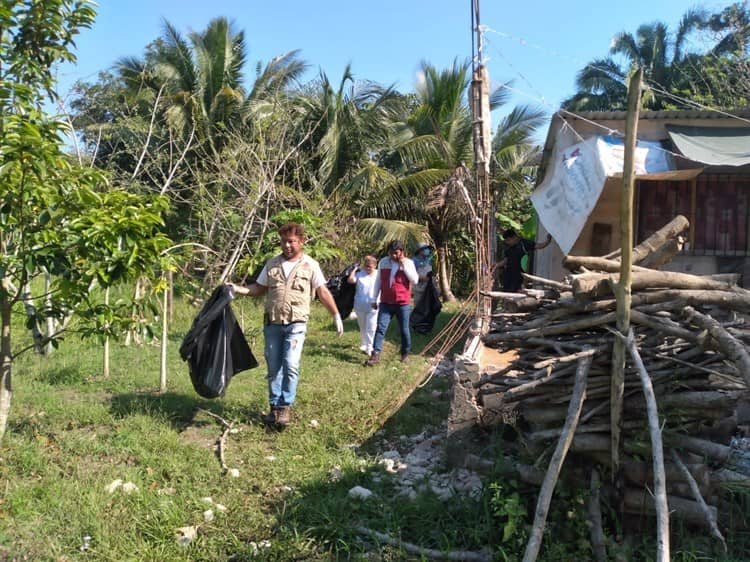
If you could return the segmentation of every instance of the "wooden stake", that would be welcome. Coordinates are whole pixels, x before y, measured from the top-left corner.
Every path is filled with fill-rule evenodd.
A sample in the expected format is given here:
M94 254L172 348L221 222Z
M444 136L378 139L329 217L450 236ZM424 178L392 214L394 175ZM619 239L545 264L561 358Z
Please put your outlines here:
M540 490L531 534L524 553L523 562L534 562L538 555L541 544L549 507L562 465L572 442L581 412L585 398L587 377L592 360L592 356L585 356L579 360L576 372L574 390L570 401L564 426L555 450L549 464L545 478Z
M703 498L696 482L692 475L675 450L671 449L671 455L674 462L680 470L688 484L694 497L704 514L712 534L716 538L721 542L725 553L728 551L725 539L719 530L717 524L714 514L709 510L708 506Z
M651 444L654 480L654 500L657 523L657 562L670 562L669 517L669 510L666 489L666 481L661 430L656 399L650 378L636 347L633 332L629 330L627 338L618 333L618 339L624 340L625 345L631 356L635 365L642 384L647 407L647 415Z
M621 266L619 282L614 286L617 303L617 329L623 334L628 333L630 328L631 286L631 277L633 238L633 196L635 175L634 170L634 154L637 141L637 136L643 69L639 68L632 76L628 88L628 99L624 153L623 176L620 205ZM612 359L611 393L610 402L612 477L619 504L621 500L622 480L620 473L620 444L625 372L625 343L619 338L615 338Z

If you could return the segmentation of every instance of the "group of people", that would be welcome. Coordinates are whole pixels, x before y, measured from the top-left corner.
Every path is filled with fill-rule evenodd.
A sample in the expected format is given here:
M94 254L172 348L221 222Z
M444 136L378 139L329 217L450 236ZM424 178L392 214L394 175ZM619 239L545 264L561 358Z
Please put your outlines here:
M282 428L288 426L291 420L291 407L295 401L300 369L300 363L313 293L333 317L335 329L340 337L343 333L343 322L334 298L326 285L326 280L318 262L303 252L304 228L302 224L288 223L279 229L282 253L267 262L255 282L247 286L227 283L235 296L265 296L264 323L264 353L268 370L267 378L270 410L264 418L266 424ZM412 347L409 321L413 287L418 292L429 277L431 248L426 244L419 247L414 260L406 256L402 241L394 240L388 245L388 254L379 261L371 254L364 258L362 266L354 269L346 281L356 285L354 307L360 328L361 350L369 355L364 365L373 366L379 363L386 333L393 317L397 319L401 335L400 356L401 362L407 362Z
M337 334L343 335L343 323L335 300L328 288L319 263L303 252L305 238L303 225L289 222L279 229L282 253L268 261L253 284L246 286L228 283L235 296L266 296L264 315L264 353L268 370L267 378L270 409L263 422L281 428L289 425L299 379L301 357L313 293L332 316ZM403 243L394 239L388 246L387 255L379 260L371 254L365 257L361 266L353 269L347 281L355 286L354 309L359 323L362 351L368 355L365 365L375 367L380 361L386 333L394 315L400 328L400 360L407 363L411 349L410 316L413 295L418 300L431 278L431 248L427 243L418 247L413 259L407 257ZM551 238L542 243L521 239L512 229L504 232L505 258L499 263L504 266L504 291L518 291L522 287L521 262L524 255L547 246Z
M411 350L410 317L412 300L418 302L425 289L432 271L431 260L431 246L427 244L419 245L412 260L406 256L402 241L394 240L389 244L387 255L379 260L370 254L364 258L362 266L353 268L347 279L348 283L355 285L354 309L360 329L360 350L369 355L365 365L373 366L379 363L385 335L394 316L397 320L400 330L401 345L400 350L400 361L407 362Z

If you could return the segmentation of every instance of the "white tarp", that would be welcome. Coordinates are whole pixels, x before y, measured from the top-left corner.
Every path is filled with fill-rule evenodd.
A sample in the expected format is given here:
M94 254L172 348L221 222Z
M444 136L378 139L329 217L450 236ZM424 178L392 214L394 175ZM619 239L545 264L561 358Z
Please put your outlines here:
M541 222L557 243L564 254L569 253L597 202L607 178L622 175L624 160L624 144L621 138L596 136L579 143L556 150L549 172L530 197ZM634 169L636 176L644 177L674 169L670 156L658 142L637 142L634 158Z

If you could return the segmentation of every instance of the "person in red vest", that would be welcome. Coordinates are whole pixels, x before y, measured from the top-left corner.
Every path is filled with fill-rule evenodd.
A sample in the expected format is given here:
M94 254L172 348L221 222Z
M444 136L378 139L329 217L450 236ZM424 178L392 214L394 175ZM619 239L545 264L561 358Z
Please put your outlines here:
M371 355L365 364L369 366L373 366L379 363L385 336L393 316L396 316L400 328L401 340L401 362L407 362L409 353L411 349L411 339L409 322L411 307L411 287L418 282L418 275L414 262L404 254L404 247L401 241L393 240L388 247L388 256L382 258L378 264L378 273L374 289L375 294L380 294L380 304L372 307L378 307L378 313L377 326Z

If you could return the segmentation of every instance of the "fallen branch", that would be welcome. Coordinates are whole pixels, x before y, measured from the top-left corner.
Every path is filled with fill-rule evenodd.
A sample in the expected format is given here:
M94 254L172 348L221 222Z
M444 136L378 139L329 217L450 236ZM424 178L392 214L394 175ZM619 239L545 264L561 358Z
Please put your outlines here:
M719 540L724 548L724 553L728 552L726 541L718 528L715 516L709 509L708 506L703 498L696 482L687 468L675 450L671 449L671 455L674 462L680 470L688 484L695 500L698 504L705 517L711 531L711 534Z
M356 529L358 533L372 537L383 543L398 547L410 553L437 560L451 560L473 562L491 562L492 558L491 554L486 552L462 551L447 551L449 552L426 548L394 538L387 534L376 531L363 526L357 526Z
M564 426L546 473L538 498L534 521L522 562L535 562L540 549L549 507L562 465L572 442L585 398L587 376L592 360L592 356L586 356L579 359L575 377L574 391L569 406Z
M520 339L525 339L533 337L540 337L575 332L609 323L616 319L616 312L611 312L601 315L588 317L551 326L504 333L490 333L483 336L484 343L489 344Z
M536 276L526 273L522 273L523 278L529 281L561 291L570 291L571 287L569 284L560 282L545 278Z
M750 385L750 357L744 345L735 338L714 319L697 311L691 307L686 307L683 312L683 316L689 321L708 331L717 344L718 348L734 362L747 384Z
M214 413L198 407L198 411L205 413L219 422L224 428L224 429L221 435L217 440L217 455L222 469L224 473L228 472L229 468L226 463L225 456L226 443L228 436L232 429L233 424L227 421L223 418Z

